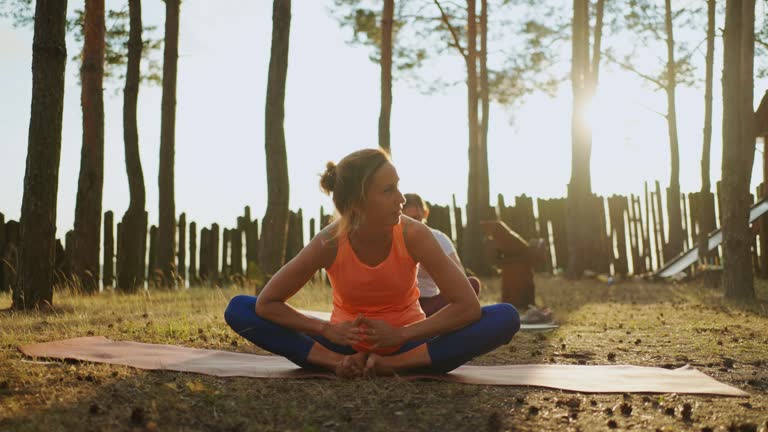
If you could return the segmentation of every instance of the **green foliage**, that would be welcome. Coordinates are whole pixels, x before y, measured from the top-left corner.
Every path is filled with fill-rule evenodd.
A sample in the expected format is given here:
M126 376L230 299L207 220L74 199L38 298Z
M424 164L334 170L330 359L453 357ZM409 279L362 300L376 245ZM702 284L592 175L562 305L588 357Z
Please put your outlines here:
M125 81L125 72L127 60L129 31L129 13L127 3L122 8L106 10L105 22L106 29L105 42L105 80L118 86ZM162 54L163 40L161 35L157 35L157 26L144 26L143 30L142 69L140 81L153 85L160 85L162 81ZM32 0L0 0L0 17L10 19L15 27L31 27L34 23L34 4ZM67 29L77 42L83 44L83 31L84 9L76 9L72 17L67 19ZM82 51L78 50L71 60L79 66L82 61Z
M607 58L621 67L642 77L657 90L664 90L670 86L667 70L667 36L665 28L665 10L663 2L651 0L625 0L622 9L623 13L610 22L615 33L621 36L624 42L619 49L608 49ZM691 87L696 86L702 79L694 62L698 59L695 55L706 42L706 2L672 2L672 22L674 37L674 53L675 85ZM656 64L656 69L647 69L640 65Z
M129 11L126 4L121 10L107 10L105 20L106 31L105 38L105 63L104 80L118 85L124 83L125 79L128 51L129 27ZM142 40L142 70L140 76L140 80L151 85L162 85L162 60L161 55L163 44L163 38L156 36L157 26L144 26ZM69 18L67 24L68 31L72 33L75 40L82 45L84 37L83 31L84 17L84 10L77 9L74 16ZM82 60L82 51L80 51L70 60L79 65Z
M369 47L372 51L369 57L372 62L379 63L380 59L381 31L381 14L382 2L367 0L334 0L334 7L331 12L341 26L352 30L353 36L347 43ZM399 44L398 42L416 35L408 34L407 22L420 20L417 15L412 15L415 11L409 8L417 2L404 2L396 1L395 7L392 34L393 32L393 67L400 71L408 71L420 67L428 57L428 48L417 44ZM425 37L427 34L420 34L419 37Z
M562 5L553 2L534 2L530 0L489 0L488 35L488 60L490 95L493 100L507 106L517 103L526 95L536 91L554 92L568 74L558 63L562 43L568 40L569 14L562 15ZM465 70L453 75L444 68L428 68L466 52L467 19L466 5L462 2L423 0L396 1L393 28L393 64L396 71L395 78L404 79L427 95L466 81ZM343 28L351 30L352 36L348 43L372 48L371 61L378 63L381 40L381 25L382 2L370 0L334 0L334 6L330 11ZM479 4L478 0L478 27L479 23Z
M763 79L768 77L768 56L768 0L765 0L762 8L766 15L762 17L762 26L756 28L755 45L755 72L757 77Z
M0 0L0 17L10 19L15 27L24 27L32 25L34 21L34 6L32 0Z

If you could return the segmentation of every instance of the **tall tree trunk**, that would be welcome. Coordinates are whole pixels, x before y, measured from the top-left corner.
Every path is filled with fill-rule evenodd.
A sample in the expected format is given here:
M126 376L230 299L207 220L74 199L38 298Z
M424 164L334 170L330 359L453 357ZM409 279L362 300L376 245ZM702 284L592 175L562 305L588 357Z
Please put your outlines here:
M698 217L699 223L698 248L698 254L701 262L706 263L708 252L708 235L714 228L714 207L708 204L715 202L711 193L710 172L710 161L712 125L713 81L714 48L715 32L716 6L715 0L707 0L707 7L708 14L706 60L705 71L705 112L703 132L703 140L701 166L701 194Z
M475 0L467 0L467 51L466 56L468 99L468 126L469 134L468 169L467 220L464 245L465 265L477 273L484 273L487 268L484 264L482 246L483 237L479 222L483 219L485 210L489 205L488 201L483 202L481 192L481 153L479 139L478 106L477 49L476 43L477 39L476 6Z
M489 183L488 152L489 107L490 103L488 78L487 55L488 46L487 42L488 34L488 7L487 0L481 0L480 29L480 39L481 49L479 55L479 61L480 73L479 77L480 85L480 97L482 112L479 141L479 153L480 163L479 176L480 182L478 187L479 189L480 201L486 208L490 202Z
M105 44L105 9L104 0L86 0L83 24L84 39L81 72L82 140L81 158L74 223L74 250L71 256L74 275L78 278L84 292L93 293L99 291L99 262L104 162L104 120L103 87Z
M568 256L567 275L571 278L581 277L589 262L590 236L596 232L588 227L595 227L595 220L589 216L589 205L591 194L590 163L591 153L591 136L585 121L585 110L589 97L588 81L589 77L589 0L573 0L572 46L572 63L571 76L573 96L572 124L571 128L572 138L572 168L566 205L568 241Z
M724 269L723 274L723 284L727 298L750 300L755 298L750 247L752 242L748 221L751 203L749 186L754 155L753 72L754 40L754 0L727 0L724 36L723 101L722 214L723 248Z
M175 256L175 195L174 180L176 89L178 53L179 19L180 0L165 0L166 6L162 104L161 133L159 176L159 216L156 265L163 275L163 284L172 285L174 280Z
M289 184L284 127L284 114L285 92L288 61L291 9L291 0L273 0L273 23L271 52L268 76L265 117L265 145L268 192L268 205L262 221L262 229L259 253L259 260L262 271L269 277L275 274L284 263L288 225Z
M118 253L118 289L127 292L132 292L143 286L144 243L146 238L145 207L145 185L139 151L139 142L137 120L137 103L140 81L140 65L143 45L142 36L141 0L129 0L130 29L129 34L126 79L124 91L123 124L126 169L129 185L130 203L121 223L122 239Z
M392 63L393 39L394 0L384 0L384 4L381 22L381 57L380 61L381 71L381 102L378 133L379 147L391 155L390 134L390 124L392 100Z
M60 156L65 74L67 56L65 39L67 0L37 0L35 8L32 71L33 76L31 110L28 140L28 147L20 223L20 265L17 282L14 286L12 309L28 309L53 304L53 295L57 197Z
M592 97L595 96L599 80L599 75L602 47L601 49L602 32L604 17L604 10L605 0L598 0L596 6L596 21L594 35L594 42L590 72L590 89Z
M596 20L594 30L594 38L591 60L587 76L583 79L586 90L585 100L593 101L596 96L599 78L602 48L602 34L605 0L598 0L595 7ZM609 249L600 243L600 237L591 236L585 233L596 232L600 229L599 219L585 212L582 216L583 221L582 230L585 234L583 246L587 248L587 255L592 258L587 260L587 268L598 271L605 266L607 261L602 251ZM584 176L589 186L587 197L591 196L591 152L593 137L592 125L583 121L582 140L585 153L582 163L585 172ZM588 47L589 36L589 26L585 23L583 36ZM585 56L585 62L590 60L588 50ZM589 11L586 16L589 17Z
M668 242L664 248L664 262L682 252L683 242L679 174L679 150L676 113L676 73L674 51L674 40L672 20L671 0L665 0L665 21L667 52L667 77L666 90L668 106L667 118L670 147L670 160L671 166L669 186L667 190L667 204L669 235Z

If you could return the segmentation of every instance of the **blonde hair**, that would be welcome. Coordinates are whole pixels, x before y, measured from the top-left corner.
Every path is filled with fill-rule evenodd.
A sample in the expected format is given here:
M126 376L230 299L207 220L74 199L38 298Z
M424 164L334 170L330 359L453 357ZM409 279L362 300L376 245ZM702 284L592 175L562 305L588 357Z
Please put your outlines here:
M387 153L379 149L364 149L352 153L343 158L338 164L329 161L326 165L326 171L321 175L320 187L326 194L331 195L339 218L339 225L334 237L340 237L355 231L362 222L362 216L360 212L366 201L366 193L374 173L390 159Z

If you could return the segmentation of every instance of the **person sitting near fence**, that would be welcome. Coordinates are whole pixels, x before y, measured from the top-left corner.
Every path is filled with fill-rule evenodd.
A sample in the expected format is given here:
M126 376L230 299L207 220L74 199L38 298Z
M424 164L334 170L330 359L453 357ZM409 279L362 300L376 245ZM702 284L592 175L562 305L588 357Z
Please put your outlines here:
M448 305L449 301L445 296L441 294L440 290L426 269L420 264L417 275L418 286L420 293L419 302L427 317L432 315L439 310ZM412 193L406 193L403 208L403 214L415 220L425 223L429 215L429 207L419 194ZM451 239L446 234L439 230L430 228L435 238L444 252L460 269L464 268ZM476 295L479 295L481 284L479 279L474 276L469 276L468 279Z
M429 228L421 222L401 216L404 199L398 188L399 177L387 154L379 149L366 149L349 154L337 164L329 162L320 181L322 189L332 196L339 218L311 239L309 244L271 278L258 297L241 295L232 298L225 312L225 320L236 332L263 349L284 357L303 368L329 370L344 378L402 373L446 373L474 358L509 342L520 326L519 314L512 305L503 303L481 307L465 275L443 251ZM288 305L286 301L300 290L320 268L326 269L332 287L333 309L330 322L309 317ZM427 319L420 306L416 277L417 263L426 267L448 301L448 305Z

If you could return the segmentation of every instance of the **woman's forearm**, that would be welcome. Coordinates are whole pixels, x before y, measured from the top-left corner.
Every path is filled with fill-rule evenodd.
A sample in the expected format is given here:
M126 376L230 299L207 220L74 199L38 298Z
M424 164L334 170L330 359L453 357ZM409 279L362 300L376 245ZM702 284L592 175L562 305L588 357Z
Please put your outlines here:
M318 335L322 334L324 328L328 325L328 321L308 317L293 308L284 302L280 301L258 301L255 308L257 314L261 317L284 327L307 334Z
M480 319L481 313L479 303L474 302L466 304L451 303L430 317L422 321L407 326L403 328L403 335L407 342L424 339L437 336L466 326Z

